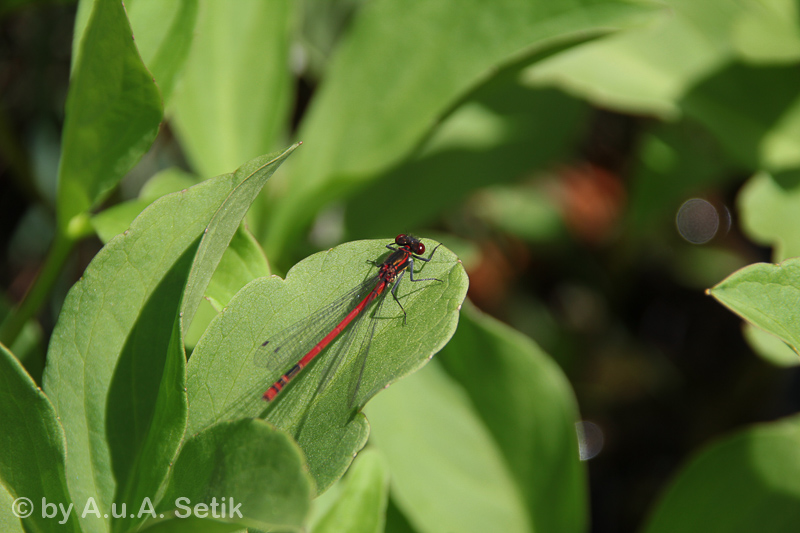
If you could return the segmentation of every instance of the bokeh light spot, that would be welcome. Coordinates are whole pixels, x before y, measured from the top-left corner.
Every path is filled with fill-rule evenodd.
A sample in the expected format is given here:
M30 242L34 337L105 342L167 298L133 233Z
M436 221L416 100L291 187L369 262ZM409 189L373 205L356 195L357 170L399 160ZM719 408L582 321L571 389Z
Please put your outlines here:
M595 423L588 421L581 421L576 423L576 430L578 438L579 448L580 460L585 461L589 460L595 457L602 451L604 444L604 437L602 429Z
M676 218L676 222L677 228L682 237L689 242L695 244L704 244L711 240L716 234L719 228L720 222L720 217L716 208L708 201L698 198L692 198L683 203L679 209Z

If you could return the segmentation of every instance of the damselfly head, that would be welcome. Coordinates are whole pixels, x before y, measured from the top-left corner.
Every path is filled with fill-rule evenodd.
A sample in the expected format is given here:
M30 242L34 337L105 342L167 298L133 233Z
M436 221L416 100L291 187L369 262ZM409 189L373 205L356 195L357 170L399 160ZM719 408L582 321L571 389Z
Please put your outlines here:
M406 247L410 248L413 253L419 255L425 253L425 247L423 243L416 238L410 235L404 234L399 234L395 239L395 244L402 247Z

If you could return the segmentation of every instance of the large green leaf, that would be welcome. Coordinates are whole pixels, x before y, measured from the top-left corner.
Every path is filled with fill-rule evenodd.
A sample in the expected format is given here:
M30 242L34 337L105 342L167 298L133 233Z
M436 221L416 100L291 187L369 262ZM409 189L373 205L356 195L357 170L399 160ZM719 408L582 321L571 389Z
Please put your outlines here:
M579 418L577 404L568 380L556 363L527 337L469 306L456 336L442 352L441 359L449 373L463 386L485 425L492 435L511 470L527 508L535 531L584 531L587 522L588 506L585 468L580 461L575 425Z
M13 505L15 505L15 498L4 485L0 484L0 505L2 509L0 512L0 527L4 532L11 533L25 533L25 530L20 520L11 510Z
M578 40L640 21L652 12L652 5L614 0L497 0L490 2L479 0L432 0L398 1L383 0L367 3L358 13L338 49L301 129L300 138L313 146L314 153L297 160L290 171L295 178L287 182L288 191L276 205L269 227L268 252L283 250L290 236L298 231L332 195L365 183L406 157L443 117L449 113L461 99L504 66L570 40Z
M199 311L192 323L184 338L186 346L192 349L197 341L219 309L223 307L237 291L249 282L258 277L269 275L269 266L259 245L247 229L243 225L237 230L219 262L205 294L207 302L201 301ZM169 168L153 176L143 187L137 199L122 203L105 210L92 217L91 222L101 240L107 242L116 235L126 230L139 213L154 201L164 195L190 187L198 182L197 178L175 168Z
M117 204L102 211L92 216L91 223L99 238L105 243L109 241L115 236L127 230L132 222L146 207L159 198L168 194L182 190L196 184L200 181L194 176L174 167L170 167L157 173L150 178L141 189L138 198Z
M787 344L776 337L746 322L743 326L743 336L756 353L764 359L774 365L782 367L800 366L800 359L799 354L790 348Z
M233 176L234 186L225 200L219 207L205 231L197 253L194 266L188 281L182 311L185 320L190 321L216 269L249 208L268 180L277 169L301 143L296 143L281 153L258 157L239 167Z
M800 167L800 96L795 89L800 83L800 75L795 66L758 67L733 64L696 86L681 100L680 105L687 115L700 122L717 138L730 157L751 169L765 169L775 172ZM754 94L763 96L754 99Z
M113 0L96 0L80 43L67 98L59 175L58 206L58 222L61 233L77 236L81 230L80 223L70 229L70 222L77 216L82 217L105 196L134 165L149 148L156 136L162 117L161 97L152 76L144 66L132 38L132 31L121 2Z
M21 521L12 514L11 500L18 498L28 498L27 507L21 506L15 507L20 511L31 511L30 516L23 521L29 530L38 532L79 531L74 513L66 517L59 512L72 506L65 476L65 450L64 433L51 403L25 371L13 355L0 344L0 450L0 500L3 504L0 510L0 524L4 531L22 531ZM42 499L56 506L61 505L56 519L43 517Z
M225 251L210 281L206 292L206 296L218 310L226 306L235 294L249 282L259 277L269 276L270 272L269 266L261 248L250 232L245 227L240 227L234 235L229 246Z
M152 73L159 88L164 102L168 102L177 79L185 64L194 35L199 0L129 0L124 3L128 18L133 29L136 46L144 62ZM94 0L79 0L73 39L73 50L78 50L87 25ZM78 54L73 54L72 67L74 69Z
M240 226L223 255L209 283L205 293L205 298L201 301L191 325L184 338L187 347L193 349L212 320L221 309L226 305L236 292L256 278L269 275L270 270L262 249L252 235L244 226Z
M343 483L342 489L336 502L314 527L313 533L383 533L389 486L389 473L384 459L377 450L367 449L358 456Z
M575 48L533 65L523 76L532 85L556 85L603 106L630 112L655 114L665 118L673 118L683 114L700 121L717 137L731 158L752 168L768 168L778 171L800 165L800 151L797 147L800 136L800 102L794 90L799 81L794 66L762 68L736 65L736 46L746 56L772 57L782 63L797 53L797 20L790 15L797 9L780 2L768 6L753 2L670 0L671 10L665 11L659 23L610 36Z
M733 53L730 46L730 27L742 9L740 3L723 0L708 0L701 2L690 0L668 0L670 10L664 10L656 23L616 34L579 46L533 65L523 76L526 82L534 86L550 85L557 86L604 107L610 107L624 112L655 114L665 118L677 117L681 112L678 100L692 85L731 60Z
M286 0L240 0L233 4L213 1L201 2L196 35L182 79L182 83L174 95L172 108L176 132L195 172L204 178L224 172L243 161L273 149L285 124L290 104L289 92L290 82L288 67L292 3Z
M178 257L146 298L138 316L133 323L115 362L112 351L107 352L106 362L115 364L107 389L104 429L115 486L114 503L124 502L138 509L146 498L151 498L166 476L169 464L176 452L185 427L186 417L185 380L185 355L182 341L180 312L183 289L192 266L192 260L197 249L196 240ZM111 523L111 531L124 532L141 522L143 518L126 515ZM132 270L141 270L135 252L129 256ZM125 265L120 265L119 274L132 273ZM96 323L94 329L102 332L104 328ZM87 366L92 369L92 360L87 358ZM136 292L132 291L123 296L132 297ZM78 305L79 310L92 312L84 307ZM76 338L82 332L75 331ZM139 235L134 230L134 239Z
M388 459L392 475L393 499L420 532L457 531L584 531L587 518L585 470L580 463L575 425L578 416L574 398L562 371L526 337L467 306L455 336L438 357L449 375L427 369L383 394L367 407L375 443Z
M69 475L70 492L79 506L93 496L101 513L107 513L112 502L122 503L118 496L137 507L143 496L152 497L164 478L183 435L185 423L184 356L180 329L189 321L218 261L249 206L266 180L295 147L275 156L263 156L247 163L236 172L160 199L141 214L125 234L117 236L95 257L82 278L68 293L52 339L43 383L64 425L68 444L67 471L82 475ZM107 523L90 515L81 522L85 531L106 531Z
M397 296L409 315L405 325L400 310L388 294L379 310L377 326L363 373L355 406L351 407L351 388L360 371L357 340L322 393L317 390L327 360L325 351L271 404L266 414L267 420L293 435L305 453L320 492L341 476L366 439L368 429L364 417L356 411L380 388L419 368L446 343L455 330L459 308L466 292L467 280L463 268L452 253L441 246L430 263L416 262L420 277L433 277L443 280L412 283L405 278L398 287ZM357 286L377 270L372 263L386 253L385 241L356 241L310 256L290 270L285 281L275 277L258 279L243 288L213 323L196 347L189 364L188 394L190 407L189 434L197 433L214 422L240 416L261 414L266 406L260 395L288 368L281 368L269 373L253 364L254 354L266 340ZM372 306L364 312L371 314L376 307Z
M772 0L768 2L744 2L740 4L745 9L737 19L734 25L733 41L739 53L750 62L776 63L797 62L800 58L800 25L798 21L798 3L794 0Z
M73 33L71 62L70 69L72 73L74 71L81 51L81 42L85 33L94 5L94 0L78 0Z
M516 179L534 169L543 168L566 155L567 147L572 146L586 117L586 105L554 90L531 90L518 85L514 69L481 88L463 105L446 118L436 130L417 156L396 168L349 200L346 212L348 235L366 237L382 232L389 232L398 227L416 227L426 224L443 210L457 205L478 188ZM386 210L387 202L400 206L414 207ZM391 198L386 198L387 187L391 187Z
M19 335L12 345L7 347L20 362L31 377L37 383L41 383L42 374L44 367L46 347L42 329L38 322L29 320L21 330ZM0 297L0 321L4 320L12 308L12 304L5 299L7 298Z
M800 299L800 259L793 258L776 265L761 263L751 265L736 272L709 290L708 293L734 312L752 324L774 335L792 347L796 352L800 354L800 309L797 304Z
M554 200L549 180L545 179L534 182L526 182L519 184L487 186L477 194L479 200L474 203L476 216L496 231L513 235L530 242L541 243L564 243L567 232L561 207Z
M727 438L707 448L684 467L662 498L645 530L646 533L699 532L749 533L755 531L767 531L771 533L794 532L800 519L800 456L797 451L800 447L800 418L794 417L779 422L760 425Z
M312 494L312 480L305 469L302 454L290 438L260 420L245 419L235 422L223 423L213 426L186 442L177 458L169 484L156 509L157 514L163 516L145 524L142 531L150 532L183 530L190 531L233 531L247 526L261 530L300 531L308 511ZM187 507L195 508L196 504L205 504L209 507L198 509L207 516L187 516Z
M532 526L522 498L515 484L510 466L505 462L501 452L466 395L454 380L450 379L437 362L433 362L420 372L390 388L367 407L372 433L372 440L386 458L390 469L392 498L419 533L436 533L444 531L472 532L501 531L508 533L529 532Z
M160 89L164 102L169 102L175 82L186 61L194 34L198 8L198 0L128 0L125 4L131 24L135 32L136 43L143 60L153 75Z
M761 244L773 246L773 260L780 261L788 257L800 256L800 172L796 171L775 176L765 172L760 172L751 178L740 191L737 201L741 216L742 228L750 238Z
M234 235L228 247L225 251L206 289L205 296L201 301L190 327L184 337L185 345L192 350L212 320L220 310L224 307L237 291L256 278L269 275L270 270L261 248L252 235L244 226L240 226Z

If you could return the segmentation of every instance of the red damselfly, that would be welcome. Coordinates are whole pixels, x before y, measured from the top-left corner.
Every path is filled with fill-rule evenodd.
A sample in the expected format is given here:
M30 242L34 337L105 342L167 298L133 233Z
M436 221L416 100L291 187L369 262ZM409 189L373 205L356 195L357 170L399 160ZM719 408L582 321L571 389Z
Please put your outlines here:
M365 311L373 301L378 300L371 323L366 328L356 364L359 374L352 380L351 405L354 400L364 370L364 366L376 325L375 314L384 301L387 287L402 311L405 322L407 315L396 294L399 283L407 270L412 282L427 281L442 281L435 278L414 279L414 260L430 261L439 245L425 259L425 246L420 240L410 235L399 234L393 243L385 246L393 252L378 267L377 273L331 303L262 343L255 355L255 362L258 366L267 367L270 372L282 370L294 363L263 395L264 400L272 401L284 388L295 377L330 344L346 330L348 331L330 353L318 388L320 392L330 380L349 350L360 324L367 315Z

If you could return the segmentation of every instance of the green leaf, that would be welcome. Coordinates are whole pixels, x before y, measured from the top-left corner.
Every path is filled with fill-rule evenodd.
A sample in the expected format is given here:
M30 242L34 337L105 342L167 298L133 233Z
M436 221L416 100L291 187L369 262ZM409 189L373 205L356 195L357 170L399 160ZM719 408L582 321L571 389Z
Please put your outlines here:
M269 267L260 247L253 237L244 226L240 226L223 255L213 275L205 292L205 298L201 301L190 326L185 335L184 341L187 348L193 349L208 327L211 321L233 296L240 289L255 278L269 275Z
M800 173L796 171L773 176L765 172L760 172L748 180L740 192L737 201L741 217L743 231L754 241L764 245L773 246L773 260L780 261L786 258L800 255Z
M127 230L134 219L153 202L141 199L137 199L124 202L102 211L91 218L90 222L99 239L104 243L108 243L111 239Z
M386 533L417 533L417 532L408 521L407 519L398 508L394 501L390 498L386 516Z
M800 446L800 418L794 417L778 422L756 426L727 438L709 447L688 463L669 487L656 508L645 532L654 533L682 531L688 533L715 531L733 533L740 532L767 531L776 533L796 531L800 515L800 460L797 451Z
M268 230L268 256L285 247L289 238L310 220L321 205L337 195L370 181L409 155L439 121L449 114L463 97L504 66L571 40L579 40L645 19L653 10L652 5L609 0L591 0L578 4L569 0L497 0L490 2L479 0L370 1L359 11L338 48L327 73L326 81L318 92L301 129L301 138L314 147L314 152L296 160L291 175L303 178L287 181L287 193L275 207Z
M193 349L215 316L229 301L235 293L255 278L270 275L270 270L262 250L254 238L244 226L240 226L223 255L213 275L205 292L205 299L201 301L190 327L186 333L184 341L187 347Z
M238 229L222 257L205 293L206 298L211 302L200 302L201 306L183 340L188 348L193 348L217 311L221 309L239 289L257 277L269 275L270 271L262 250L250 233L243 226ZM143 187L138 199L123 203L103 211L93 217L91 221L101 240L107 242L116 235L126 230L138 214L154 201L164 195L185 189L197 183L195 177L175 168L170 168L156 174Z
M268 263L258 243L244 226L240 226L225 250L206 291L206 296L212 299L216 308L221 309L239 289L257 277L267 276L270 272ZM125 231L140 212L151 203L161 197L173 192L177 192L195 185L199 181L194 177L174 167L155 174L143 187L138 199L123 203L103 211L92 218L92 223L101 239L106 243L116 235Z
M37 321L28 320L21 330L19 335L12 345L6 348L20 361L26 371L36 383L41 383L44 366L46 349L43 330ZM4 297L0 297L0 324L6 318L13 308L12 304Z
M15 498L1 482L0 484L0 527L4 532L11 533L25 533L25 530L19 518L14 515L11 510L14 503Z
M410 378L395 385L374 400L367 408L374 443L386 458L391 474L392 498L419 533L450 531L462 533L497 531L509 533L532 531L532 526L523 501L514 481L510 466L505 461L492 436L462 389L435 362Z
M135 43L144 62L152 73L158 85L164 102L169 102L173 87L186 61L193 38L197 18L198 0L128 0L124 4L131 25L135 30ZM85 30L94 0L79 0L73 40L73 50L78 50L81 39ZM78 53L72 57L72 70L74 68Z
M174 263L150 294L131 329L115 363L115 368L108 387L105 420L106 437L116 486L113 502L125 502L137 509L146 498L151 497L162 483L182 437L187 416L184 384L185 374L185 354L182 341L180 308L183 291L197 247L194 241ZM126 531L139 524L144 519L128 515L120 518L112 524L112 531ZM131 264L136 265L136 255L131 253Z
M201 181L197 176L189 173L177 167L171 167L160 171L152 176L142 187L139 194L140 199L148 200L152 202L161 197L174 192L177 192L195 185Z
M195 172L202 177L213 176L232 168L243 161L274 148L287 119L290 103L289 51L292 3L286 0L239 0L234 6L219 2L205 2L201 3L195 38L182 79L182 84L173 97L172 108L176 133Z
M736 272L709 290L708 293L734 312L755 326L774 335L800 353L800 310L796 304L800 299L800 259L793 258L776 265L761 263L751 265Z
M238 524L219 521L207 518L198 518L191 516L180 519L169 517L165 515L164 519L157 522L147 522L140 531L150 533L247 533L247 530ZM259 532L259 529L253 529L252 532ZM210 505L207 511L210 517ZM150 512L147 507L144 512Z
M417 227L429 223L444 209L458 205L478 188L516 179L534 169L544 168L565 155L565 149L576 141L582 120L586 120L585 104L552 90L531 90L520 86L515 78L518 70L514 69L476 91L472 98L444 120L417 156L389 172L347 202L346 217L348 235L367 236L380 232L389 233L398 227ZM391 204L413 206L413 209L387 210L386 186L391 187ZM369 225L362 224L366 220L371 221Z
M452 342L443 350L440 358L446 370L461 384L504 457L518 486L518 490L527 507L534 531L583 532L586 526L588 513L586 470L581 462L575 425L579 418L577 403L568 380L558 365L529 338L469 306L465 310L459 329Z
M135 32L136 43L143 60L153 75L160 89L164 101L169 102L174 84L188 56L191 42L193 38L198 9L198 0L128 0L125 4L131 24Z
M94 6L94 0L78 0L74 28L72 46L73 53L71 57L70 72L74 72L77 61L81 53L81 42L86 31L91 13Z
M731 158L752 169L763 169L773 171L789 170L800 166L800 96L795 89L800 83L800 73L794 65L777 67L758 67L733 64L696 86L682 98L680 104L686 115L700 122L715 136ZM763 96L754 99L754 94Z
M793 351L787 344L776 337L750 324L745 323L743 329L743 336L754 351L764 359L774 365L781 367L790 367L800 365L800 359L797 352Z
M218 311L226 306L236 293L248 283L257 278L270 275L270 269L261 247L250 232L245 227L240 226L222 257L206 290L206 295Z
M70 224L73 218L83 216L102 199L135 164L149 148L155 138L162 115L161 97L152 77L143 64L132 38L132 33L122 3L114 0L98 0L94 5L89 21L80 43L80 51L73 70L67 99L62 144L62 153L59 170L58 215L59 228L62 233L75 236Z
M217 315L219 311L211 302L207 297L200 302L191 324L184 334L184 345L188 351L192 351L199 341L211 322Z
M187 441L176 461L168 487L156 509L157 513L168 517L145 522L142 532L173 531L175 527L186 528L181 522L188 519L192 527L189 531L205 531L209 526L215 531L248 527L271 531L276 529L300 531L308 511L313 490L311 478L305 470L302 454L290 438L260 420L246 419L235 422L215 425ZM216 503L216 518L211 515L212 507L208 509L208 517L186 517L188 507ZM231 529L224 529L223 523L229 525Z
M253 356L266 340L357 286L377 270L371 262L385 258L387 241L356 241L310 256L290 270L285 281L274 276L253 281L241 290L209 328L195 349L189 364L188 394L190 407L189 434L193 434L218 421L246 415L259 415L266 409L262 394L288 367L269 373L253 364ZM413 283L406 279L398 287L397 296L408 313L407 323L403 323L401 312L389 295L378 312L378 322L362 377L356 406L361 406L380 388L419 368L446 343L455 330L459 308L466 292L467 278L457 258L442 246L430 263L415 263L420 276L438 278L443 282L429 281ZM269 407L265 419L292 435L304 451L320 493L343 474L355 454L365 443L368 429L364 417L350 407L352 381L359 375L357 341L323 392L317 393L317 387L325 366L326 351L303 371Z
M384 459L376 449L368 449L359 454L344 480L342 490L337 501L322 518L313 529L314 533L383 533L389 488L389 473Z
M296 146L276 156L263 156L243 165L235 174L226 175L161 199L142 213L125 234L116 237L96 255L82 279L68 293L52 338L43 384L64 424L69 451L68 470L85 474L69 478L71 495L81 505L93 496L101 513L108 513L111 502L123 502L115 496L130 497L129 504L136 504L144 496L152 497L164 478L184 433L186 405L183 386L185 357L180 333L189 321L223 251L259 189ZM85 531L105 531L106 523L90 515L80 523Z
M740 3L718 0L695 2L691 0L670 0L669 9L663 11L657 22L584 44L533 65L522 75L525 82L533 86L557 86L570 93L578 95L600 106L636 114L654 114L667 119L677 117L681 112L678 100L694 84L731 60L730 39L730 26L741 11Z
M449 374L426 371L393 388L367 407L374 441L387 458L392 472L393 498L418 531L584 531L587 518L585 471L579 460L578 441L574 426L578 418L576 403L566 379L558 367L526 337L467 306L455 336L437 358Z
M480 194L480 202L475 208L477 216L496 229L517 236L530 242L539 243L561 241L565 238L566 230L562 213L558 205L554 205L546 184L525 183L520 185L502 186L490 186L483 189Z
M64 511L72 504L65 476L65 448L64 433L51 403L25 371L13 355L0 344L0 428L0 486L0 526L4 526L3 531L22 531L20 520L11 514L11 502L17 498L28 498L30 506L26 508L32 511L29 517L22 521L29 530L45 532L70 530L78 531L74 514L70 514L64 523L58 524L66 518L61 513L57 519L43 517L42 500L62 506Z
M187 284L182 312L190 321L217 267L249 208L268 180L277 169L301 143L297 143L282 152L258 157L249 161L238 168L233 177L235 184L229 195L217 211L205 231L197 253L193 269Z
M797 62L800 58L800 25L798 25L798 6L794 0L772 0L768 2L745 2L741 4L745 9L734 24L733 42L740 54L750 62L774 63Z
M139 214L155 200L170 193L182 190L196 184L199 180L195 177L179 169L172 167L159 172L151 177L142 188L137 199L121 203L102 211L91 218L91 223L101 240L106 243L115 236L125 231Z

